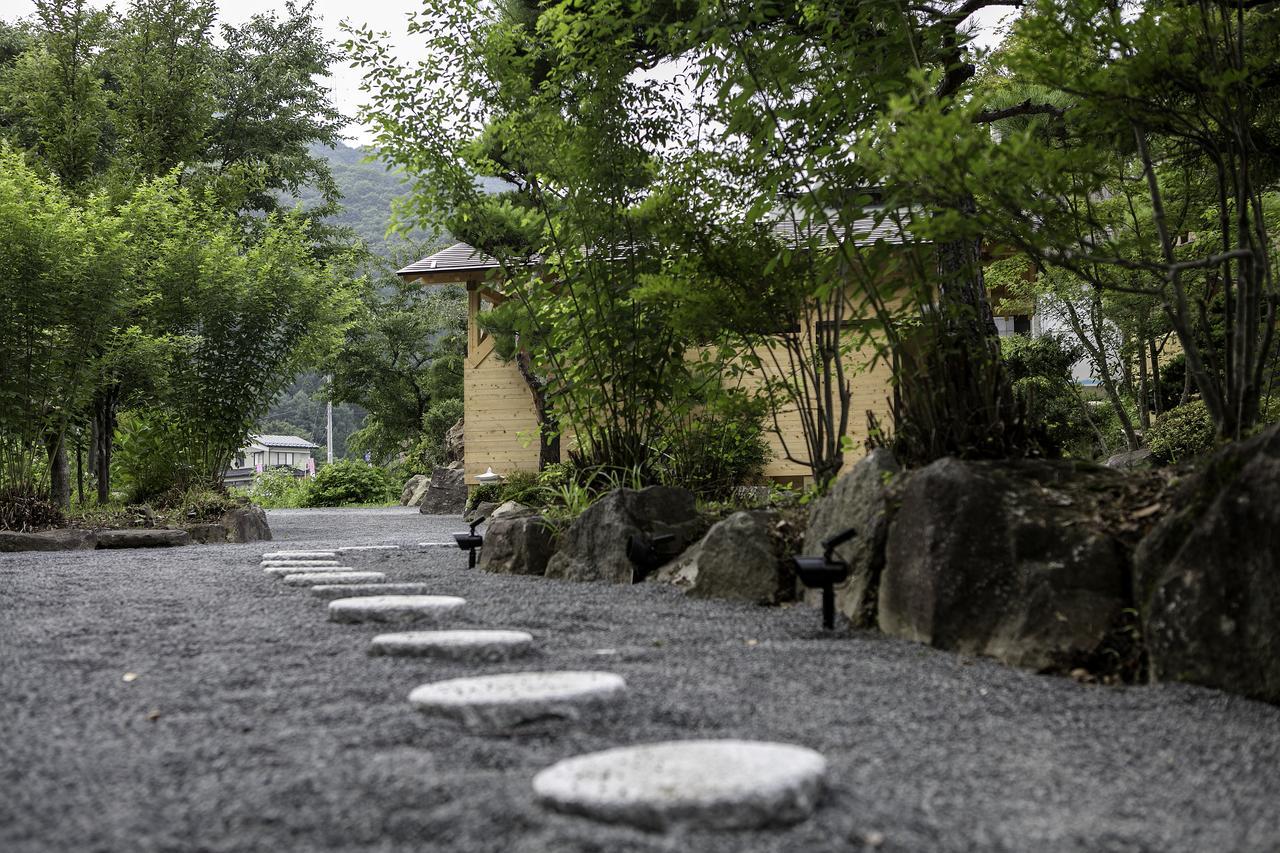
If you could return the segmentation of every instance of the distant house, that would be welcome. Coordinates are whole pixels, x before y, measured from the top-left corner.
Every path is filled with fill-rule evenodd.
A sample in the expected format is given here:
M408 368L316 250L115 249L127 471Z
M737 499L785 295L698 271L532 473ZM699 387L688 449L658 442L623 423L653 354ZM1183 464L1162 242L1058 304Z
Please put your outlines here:
M238 451L224 477L225 484L229 486L244 486L250 484L254 475L267 469L281 467L288 468L296 477L309 477L315 474L315 461L313 453L319 446L298 436L272 435L251 435L247 446Z

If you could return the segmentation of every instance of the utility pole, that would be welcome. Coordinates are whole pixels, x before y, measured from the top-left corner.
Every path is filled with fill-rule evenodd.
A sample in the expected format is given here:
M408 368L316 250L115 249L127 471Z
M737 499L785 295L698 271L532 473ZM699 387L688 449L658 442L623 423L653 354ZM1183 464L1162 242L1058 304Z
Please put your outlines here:
M333 404L331 399L326 401L326 435L327 457L326 461L331 464L334 460L333 445ZM328 376L330 388L332 388L332 375Z

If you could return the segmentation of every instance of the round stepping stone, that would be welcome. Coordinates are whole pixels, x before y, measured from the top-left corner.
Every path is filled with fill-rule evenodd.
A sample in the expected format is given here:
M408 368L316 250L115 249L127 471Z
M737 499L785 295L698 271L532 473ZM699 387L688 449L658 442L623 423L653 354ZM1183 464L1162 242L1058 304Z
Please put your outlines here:
M305 558L332 558L336 556L335 552L331 550L286 550L280 551L270 552L262 554L262 560Z
M354 567L343 565L321 566L302 567L294 565L285 565L264 568L264 574L276 576L284 576L301 573L343 573L355 571Z
M621 703L627 690L624 679L616 674L605 672L552 671L548 672L526 672L454 679L420 685L410 693L409 702L426 714L459 720L470 729L497 733L531 729L538 724L559 723L579 719L583 714Z
M532 646L533 637L526 632L503 630L447 630L408 632L378 635L372 640L370 653L376 655L415 657L427 657L459 661L501 661L526 653Z
M304 560L264 560L259 565L264 568L283 567L308 568L325 567L340 565L340 561L336 559L308 559Z
M424 595L381 595L332 600L327 607L330 621L345 623L378 622L422 622L435 623L445 620L457 609L466 604L464 599L452 596Z
M313 595L325 599L334 599L381 595L424 595L429 593L429 588L426 584L416 583L372 583L368 584L350 583L330 583L331 576L326 575L320 585L312 586L310 591Z
M369 545L345 546L338 548L338 552L368 551L389 550L398 550L401 546L397 544L382 544L378 545Z
M319 573L305 572L297 574L291 574L283 576L283 584L291 586L310 586L326 583L362 583L377 584L386 579L386 575L380 572L362 571L350 571L348 572L339 572Z
M809 817L821 795L826 773L826 760L814 750L787 744L730 740L672 741L613 749L564 760L539 773L532 782L536 797L545 805L559 811L661 831L674 826L710 829L746 829L794 823Z

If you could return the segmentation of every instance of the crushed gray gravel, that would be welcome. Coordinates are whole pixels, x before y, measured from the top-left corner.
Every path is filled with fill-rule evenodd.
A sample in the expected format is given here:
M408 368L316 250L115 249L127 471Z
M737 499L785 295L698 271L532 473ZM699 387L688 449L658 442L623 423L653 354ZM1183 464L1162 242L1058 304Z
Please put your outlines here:
M272 511L273 543L138 550L0 554L0 851L493 851L497 853L713 853L976 850L1187 851L1280 849L1280 708L1190 686L1106 688L1037 675L863 632L822 633L816 611L688 600L673 588L570 583L469 571L460 552L416 547L418 542L442 540L462 522L397 510ZM817 749L828 759L830 786L813 818L788 829L662 835L560 814L536 805L532 777L561 759L617 746L706 737L778 741ZM524 658L493 664L368 655L369 641L386 626L329 623L324 600L277 582L258 567L263 551L400 543L402 550L346 552L347 563L468 600L449 627L527 630L538 648ZM609 670L626 678L630 696L619 708L562 732L492 739L419 714L406 699L413 688L429 681L486 673L550 669Z

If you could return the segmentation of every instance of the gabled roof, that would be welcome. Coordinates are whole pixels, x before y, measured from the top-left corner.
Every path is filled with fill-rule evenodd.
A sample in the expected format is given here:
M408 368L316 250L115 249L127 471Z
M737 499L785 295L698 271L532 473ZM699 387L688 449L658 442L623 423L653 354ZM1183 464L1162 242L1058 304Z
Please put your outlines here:
M464 243L457 243L449 247L426 257L397 271L397 275L417 274L437 272L474 271L493 269L499 266L497 260Z
M457 243L397 271L397 275L417 275L433 273L478 272L499 268L499 261L465 243ZM877 216L871 215L854 220L849 226L832 226L829 231L841 242L849 232L856 235L853 242L859 246L871 245L881 240L891 243L904 243L902 231L892 218L877 222ZM812 224L802 228L794 219L778 217L771 226L775 236L784 243L796 244L803 238L818 237L823 246L833 245L826 225Z
M282 447L295 448L316 449L320 446L297 436L273 435L251 435L248 440L253 444L257 444L267 447Z

